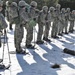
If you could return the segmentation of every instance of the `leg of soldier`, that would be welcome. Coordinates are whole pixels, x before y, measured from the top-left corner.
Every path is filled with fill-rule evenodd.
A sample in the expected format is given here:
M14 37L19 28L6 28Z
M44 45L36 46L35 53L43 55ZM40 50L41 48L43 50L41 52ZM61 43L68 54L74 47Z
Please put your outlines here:
M16 50L17 53L21 53L23 54L26 53L22 50L21 45L22 40L24 31L23 27L18 25L15 25L14 38L14 42Z
M35 43L39 44L43 44L44 42L42 40L43 29L43 25L44 24L40 23L38 25L39 30L38 28L37 40L37 42Z
M32 27L28 26L26 28L27 32L26 39L26 47L29 48L33 48L35 47L31 45L31 42L33 38L33 27L31 26Z
M71 32L72 28L72 21L70 21L69 32Z
M73 19L72 26L72 31L74 31L74 21Z
M54 34L54 38L60 38L56 35L58 34L58 27L59 29L58 25L59 27L58 22L55 22Z
M73 30L74 26L74 19L71 23L71 29L73 33L74 28Z
M73 20L71 21L70 22L69 32L73 32L74 22Z
M55 32L55 23L53 22L51 34L51 36L53 39L55 35L53 34L55 34L54 30Z
M45 28L43 40L51 42L50 41L48 38L50 28L51 24L51 21L49 24L48 22L45 26Z
M68 28L67 30L68 25L68 21L66 19L65 26L65 34L68 34L68 30L67 32Z
M59 23L59 27L60 26L58 35L62 36L63 26L63 24L61 23Z
M59 38L57 37L58 31L58 25L55 26L55 32L54 30L55 34L55 38Z

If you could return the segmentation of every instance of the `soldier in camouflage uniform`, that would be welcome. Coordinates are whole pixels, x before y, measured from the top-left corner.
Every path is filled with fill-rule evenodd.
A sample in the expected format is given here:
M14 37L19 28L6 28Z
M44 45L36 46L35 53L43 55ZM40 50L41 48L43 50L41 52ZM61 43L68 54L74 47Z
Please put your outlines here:
M3 1L0 0L0 48L1 46L1 32L4 28L4 32L7 27L7 24L3 15L1 12L2 11Z
M25 54L26 53L23 49L22 51L21 44L23 36L23 34L24 30L21 22L20 21L20 17L18 7L16 2L12 2L11 4L12 8L9 10L13 12L10 13L12 18L13 23L15 23L15 27L14 36L14 44L16 49L16 53L21 54Z
M70 15L70 21L69 32L71 32L71 33L75 30L73 29L74 27L75 16L75 10L72 10L71 14Z
M27 22L28 25L26 27L27 32L26 39L26 47L29 48L34 49L34 46L32 46L31 42L33 38L33 28L36 24L36 23L33 25L29 23L33 20L35 22L37 19L38 18L36 13L37 9L36 10L37 4L35 1L32 1L30 4L31 8L30 6L29 15L29 19L30 19L28 23Z
M56 11L58 23L58 30L57 35L63 35L61 33L61 29L62 25L61 22L62 24L61 19L61 13L60 9L61 5L59 4L57 4L56 7Z
M68 34L68 25L70 14L70 8L68 8L66 9L65 18L65 34Z
M46 16L47 18L48 8L47 6L43 6L42 9L39 14L38 20L38 24L39 30L38 29L37 42L35 43L39 44L43 44L44 42L42 39L43 30L43 26L45 26L47 21ZM45 32L46 34L46 31ZM45 35L44 36L45 38ZM48 37L47 36L47 38L48 38Z
M65 23L65 8L62 8L61 11L61 18L60 27L59 34L61 37L64 29Z
M60 4L57 4L56 6L56 10L54 12L54 20L52 30L52 34L50 35L54 38L60 38L56 35L58 35L58 33L60 26L59 27L60 23Z
M44 34L43 39L44 40L48 42L51 42L49 38L48 40L49 31L51 26L52 18L52 16L50 10L47 12L46 19L45 17L46 22Z

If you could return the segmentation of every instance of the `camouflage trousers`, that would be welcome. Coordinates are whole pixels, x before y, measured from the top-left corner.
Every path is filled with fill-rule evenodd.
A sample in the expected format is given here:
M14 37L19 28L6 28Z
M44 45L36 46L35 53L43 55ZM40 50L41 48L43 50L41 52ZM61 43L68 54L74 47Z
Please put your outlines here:
M66 34L68 31L68 20L66 20L65 23L64 27L65 31Z
M63 29L63 25L60 21L58 24L58 34L62 34Z
M69 31L73 31L74 24L74 20L70 21Z
M27 23L25 27L27 31L26 38L26 45L32 44L31 43L31 42L33 38L33 26L29 26Z
M41 41L42 40L43 28L44 27L43 23L39 23L38 26L38 32L37 37L37 41ZM46 36L46 35L45 34L45 36Z
M44 33L44 37L47 38L48 38L50 28L51 24L51 21L50 23L46 23Z
M54 20L52 27L51 36L53 37L57 36L58 32L58 22L55 22Z
M15 47L18 51L19 50L21 49L21 45L20 47L24 33L24 31L23 26L19 25L15 25L14 37L14 41Z

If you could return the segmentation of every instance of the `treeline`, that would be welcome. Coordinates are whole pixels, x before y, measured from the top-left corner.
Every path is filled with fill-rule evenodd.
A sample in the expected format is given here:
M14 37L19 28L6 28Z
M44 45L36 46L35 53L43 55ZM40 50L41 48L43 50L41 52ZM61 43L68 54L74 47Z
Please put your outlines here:
M41 9L43 7L41 6L47 5L48 7L53 6L54 6L58 3L62 5L60 6L65 8L70 7L72 10L75 9L75 0L33 0L36 1L38 4L38 9ZM34 1L32 0L25 0L29 5L31 1ZM9 1L16 1L17 2L21 0L8 0ZM3 0L3 1L7 1L7 0Z
M75 10L75 0L59 0L59 4L61 4L61 6L65 8L69 7L71 10Z

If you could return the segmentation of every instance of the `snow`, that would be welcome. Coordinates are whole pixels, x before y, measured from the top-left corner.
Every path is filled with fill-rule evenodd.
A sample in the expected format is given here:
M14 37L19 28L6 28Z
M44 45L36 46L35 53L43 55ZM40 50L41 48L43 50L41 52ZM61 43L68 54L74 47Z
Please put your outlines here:
M10 54L11 62L11 67L9 69L5 70L0 70L0 74L3 75L75 75L75 56L74 56L67 54L63 53L63 50L66 46L66 48L73 49L74 51L75 47L75 31L74 33L70 33L67 35L63 34L63 36L58 39L52 39L51 37L49 38L53 41L50 43L45 42L45 44L41 45L39 45L35 44L36 49L35 50L29 49L25 49L25 43L26 31L25 29L24 37L22 41L21 45L23 49L23 50L27 50L25 51L30 53L26 55L14 54ZM7 28L8 43L9 47L9 51L15 51L14 42L14 30L11 31ZM9 57L7 43L6 43L4 47L4 59L3 63L6 65L10 64L9 63ZM36 32L34 29L35 34L35 38L34 36L32 43L34 46L34 38L36 42L37 33L38 29L37 30L37 26L34 28L36 28ZM52 68L50 67L56 63L60 65L60 68ZM2 58L3 46L0 49L0 59ZM13 25L13 28L15 28L15 25Z

